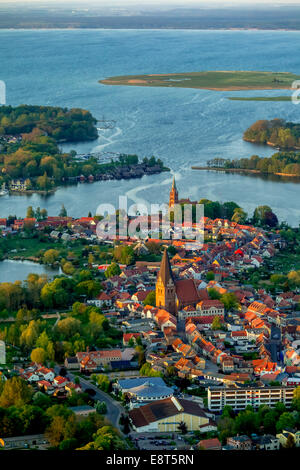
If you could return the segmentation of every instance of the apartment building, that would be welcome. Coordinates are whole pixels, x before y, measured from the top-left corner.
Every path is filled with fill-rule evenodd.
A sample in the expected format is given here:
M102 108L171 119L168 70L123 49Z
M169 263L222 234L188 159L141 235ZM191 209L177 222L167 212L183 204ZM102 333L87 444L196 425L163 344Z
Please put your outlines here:
M250 404L253 408L257 408L261 405L266 405L273 408L277 402L281 402L288 407L292 404L293 394L295 387L273 386L266 386L264 387L243 387L239 388L235 387L208 387L208 408L212 411L220 411L227 405L231 406L234 410L244 410Z

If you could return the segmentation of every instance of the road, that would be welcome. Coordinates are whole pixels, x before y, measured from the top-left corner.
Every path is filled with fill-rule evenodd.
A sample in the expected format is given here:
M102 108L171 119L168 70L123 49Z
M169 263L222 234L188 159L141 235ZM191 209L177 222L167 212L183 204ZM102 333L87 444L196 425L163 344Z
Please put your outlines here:
M91 389L95 391L95 395L93 395L93 399L101 401L106 403L107 408L107 412L106 417L111 423L116 428L121 431L119 424L119 420L122 413L126 413L123 407L119 402L115 400L109 395L102 391L96 386L91 383L87 380L79 376L73 374L69 371L67 371L67 376L70 380L74 382L75 378L78 377L82 390ZM56 366L56 373L59 373L60 367Z
M273 361L278 363L282 363L280 356L281 350L282 352L281 333L280 328L272 325L271 330L271 337L268 343L268 348L271 354L272 360Z

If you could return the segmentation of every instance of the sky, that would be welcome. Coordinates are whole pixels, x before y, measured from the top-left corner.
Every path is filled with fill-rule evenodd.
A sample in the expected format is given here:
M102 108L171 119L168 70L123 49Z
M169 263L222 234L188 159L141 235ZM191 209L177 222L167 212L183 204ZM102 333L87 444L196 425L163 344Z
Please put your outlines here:
M113 5L120 6L118 5L127 6L136 5L140 6L144 5L159 4L163 6L174 5L185 7L190 5L200 7L213 7L218 6L222 7L231 6L248 6L258 5L256 6L269 5L277 6L284 5L300 5L300 0L211 0L207 1L203 0L84 0L86 1L80 0L0 0L0 4L12 4L17 3L29 5L58 4L61 6L64 4L69 5L84 4L87 8L88 4L102 6L109 5L111 8Z

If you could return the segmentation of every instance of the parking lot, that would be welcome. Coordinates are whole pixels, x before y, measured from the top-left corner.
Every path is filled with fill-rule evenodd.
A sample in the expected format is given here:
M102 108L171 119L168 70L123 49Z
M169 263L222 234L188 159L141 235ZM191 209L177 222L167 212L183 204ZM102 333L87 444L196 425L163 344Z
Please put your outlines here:
M185 442L184 437L176 433L168 432L156 432L154 433L131 433L130 435L133 441L138 449L149 450L159 450L190 449L191 446Z

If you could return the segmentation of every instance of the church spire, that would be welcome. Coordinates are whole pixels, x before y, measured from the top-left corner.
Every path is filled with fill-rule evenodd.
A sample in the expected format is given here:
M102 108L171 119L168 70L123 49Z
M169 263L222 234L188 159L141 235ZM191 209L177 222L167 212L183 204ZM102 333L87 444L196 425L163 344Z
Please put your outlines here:
M159 276L159 277L164 285L167 285L171 278L174 284L174 280L171 267L170 262L168 255L167 248L165 248L160 267Z
M169 208L171 208L178 203L178 192L176 187L175 176L173 178L172 187L170 192L169 203Z

